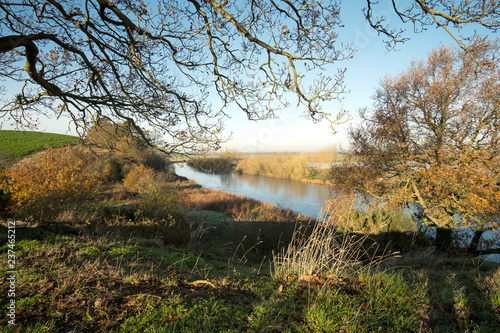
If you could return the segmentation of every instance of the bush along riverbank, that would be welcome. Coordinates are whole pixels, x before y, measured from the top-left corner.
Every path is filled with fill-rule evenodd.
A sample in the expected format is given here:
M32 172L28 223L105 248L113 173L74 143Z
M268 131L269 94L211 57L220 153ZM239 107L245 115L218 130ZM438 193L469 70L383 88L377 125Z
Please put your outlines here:
M8 324L7 296L10 288L7 283L0 285L0 324L4 332L265 332L269 331L312 332L332 331L341 332L495 332L500 321L500 269L498 265L457 255L434 253L410 233L394 228L370 235L349 231L341 232L330 224L306 220L288 211L239 196L204 189L190 181L182 181L174 174L136 165L120 181L111 181L95 176L99 184L88 189L85 201L74 202L71 196L40 212L41 207L61 190L77 192L78 186L67 180L47 194L41 191L26 192L20 204L14 173L4 169L3 195L0 260L7 262L9 245L7 241L8 227L15 221L16 290L15 295L15 325ZM81 168L93 175L91 167L82 162ZM72 179L74 167L66 171L67 179ZM338 219L356 219L352 215L344 214Z
M188 165L197 170L208 173L229 173L233 171L239 159L241 159L240 155L231 153L223 153L216 156L193 157L188 161Z
M338 154L334 148L330 148L312 153L274 153L254 155L250 155L234 153L223 153L216 156L212 156L196 157L189 160L188 165L200 171L210 173L227 173L234 172L262 176L284 179L294 180L311 183L320 184L329 184L329 169L333 163L342 162L345 158L340 154Z
M315 153L308 153L294 154L290 153L270 154L254 155L245 157L238 162L234 170L237 172L276 178L295 180L311 183L322 184L329 184L329 168L332 164L343 160L343 157L333 149L329 150L319 151Z

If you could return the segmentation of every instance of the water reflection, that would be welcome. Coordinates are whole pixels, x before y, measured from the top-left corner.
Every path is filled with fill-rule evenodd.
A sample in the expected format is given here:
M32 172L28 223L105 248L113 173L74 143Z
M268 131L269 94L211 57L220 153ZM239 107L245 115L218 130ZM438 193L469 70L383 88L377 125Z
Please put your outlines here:
M289 209L307 216L317 218L329 195L329 191L328 186L311 184L294 181L273 178L243 174L223 174L219 175L200 172L190 167L185 163L174 163L174 167L177 174L193 180L203 187L243 195L260 201L267 202ZM490 232L485 232L482 238L482 242L491 239L494 235ZM488 260L500 263L500 255L496 255L490 256ZM432 238L434 229L429 229L426 234ZM463 229L454 232L465 233Z
M303 182L242 174L209 174L198 171L190 167L185 163L174 163L175 172L179 175L193 180L200 185L207 188L225 191L236 194L240 194L260 201L267 202L289 209L307 216L316 218L324 206L329 194L328 186L304 183Z

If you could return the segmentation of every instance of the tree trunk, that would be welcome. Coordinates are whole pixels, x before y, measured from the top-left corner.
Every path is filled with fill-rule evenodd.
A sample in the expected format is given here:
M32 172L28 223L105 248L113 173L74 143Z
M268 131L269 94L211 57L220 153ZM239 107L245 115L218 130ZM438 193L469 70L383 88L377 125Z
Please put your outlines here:
M436 251L439 252L445 252L449 250L452 246L452 230L454 229L448 228L436 228L436 236L434 244L435 242Z
M468 248L469 253L470 252L474 252L476 251L480 240L484 232L483 230L478 228L475 232L472 240Z

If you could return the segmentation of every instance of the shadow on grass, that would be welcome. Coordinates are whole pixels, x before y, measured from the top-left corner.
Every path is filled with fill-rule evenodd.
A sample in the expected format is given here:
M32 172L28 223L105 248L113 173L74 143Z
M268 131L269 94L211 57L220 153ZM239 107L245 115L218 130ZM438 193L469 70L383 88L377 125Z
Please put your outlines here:
M19 273L16 296L17 302L16 322L35 331L46 332L73 331L95 332L128 331L134 332L161 327L181 325L183 329L210 331L227 330L246 331L256 327L270 331L278 331L300 318L303 301L297 301L295 295L275 298L276 283L252 268L282 246L293 234L295 223L250 222L246 223L223 223L192 241L189 226L171 226L154 224L122 225L65 226L59 225L15 228L19 259L18 264ZM182 269L171 262L184 260L183 255L196 253ZM6 325L5 300L1 302L0 325ZM209 259L210 278L203 272L204 258ZM0 286L1 294L7 294L7 284ZM2 246L7 238L2 237ZM233 272L231 266L239 269ZM252 282L252 276L259 279Z
M419 327L419 331L446 332L497 332L500 324L500 265L464 255L447 253L434 253L430 247L425 247L403 252L400 257L388 262L384 269L390 268L395 270L404 272L407 280L422 289L421 294L425 295L426 301L421 305Z
M187 245L190 230L179 226L151 225L94 226L70 227L60 225L56 226L16 227L17 268L19 272L16 283L16 323L40 332L80 331L89 332L107 332L119 329L127 318L137 318L162 308L179 308L194 309L204 300L211 299L220 304L229 304L241 308L243 313L249 312L254 301L258 298L252 290L238 283L228 282L221 285L196 283L197 279L205 279L203 259L192 255L187 248L179 249L176 245ZM182 319L176 314L169 319L161 316L155 321L147 320L146 327L161 326ZM1 300L0 326L7 327L6 300ZM239 329L245 322L243 317L239 318L235 315L234 322L229 321L234 328ZM1 284L0 293L7 295L7 284ZM3 246L8 237L2 237ZM38 330L31 325L39 326Z
M276 294L280 283L260 272L260 266L276 252L291 241L298 223L274 222L222 222L212 225L201 220L200 224L168 225L148 222L132 224L71 227L63 226L16 227L16 242L35 240L51 245L19 253L19 279L18 290L19 310L17 318L24 325L36 323L49 327L48 332L79 330L101 332L117 330L141 331L156 327L201 330L276 331L305 329L308 306L316 301L294 288L284 289L288 292ZM379 244L379 250L403 251L401 257L388 262L379 269L404 271L405 281L412 288L422 288L419 292L423 300L414 310L420 320L415 330L438 332L466 332L470 331L495 332L500 321L500 269L492 264L468 258L435 254L419 247L413 236L405 233L392 232L373 235L371 241ZM171 263L187 253L193 254L183 269ZM232 267L237 267L237 275L228 274ZM203 272L204 263L209 263L209 271ZM304 232L306 237L312 228L312 223ZM0 291L4 296L7 292L4 284ZM5 325L3 312L0 324ZM4 246L6 236L0 240ZM359 301L370 303L368 298Z
M32 227L16 226L16 242L27 240L47 241L56 236L63 236L74 237L83 236L95 239L104 237L112 241L133 242L133 240L155 240L164 247L173 246L185 249L197 255L206 256L210 259L216 258L226 262L231 261L250 265L259 264L266 260L272 259L273 252L277 252L291 241L295 230L299 227L305 235L312 230L314 223L300 222L270 222L256 221L246 222L220 221L223 214L217 213L218 222L212 220L214 212L202 211L190 216L197 218L189 223L179 223L172 225L165 223L157 223L147 220L140 222L134 222L130 221L119 225L94 223L82 226L54 225L44 225ZM7 230L6 226L0 226L0 246L7 244Z

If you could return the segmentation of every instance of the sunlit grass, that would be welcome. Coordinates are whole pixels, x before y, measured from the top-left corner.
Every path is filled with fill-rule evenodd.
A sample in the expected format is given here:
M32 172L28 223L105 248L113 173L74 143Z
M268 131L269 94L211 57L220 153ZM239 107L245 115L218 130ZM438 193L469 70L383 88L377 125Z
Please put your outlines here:
M47 149L47 147L62 147L70 145L75 145L80 142L80 138L71 135L55 134L51 133L15 131L11 130L0 130L0 142L3 142L0 146L0 153L11 159L18 158L29 154Z

